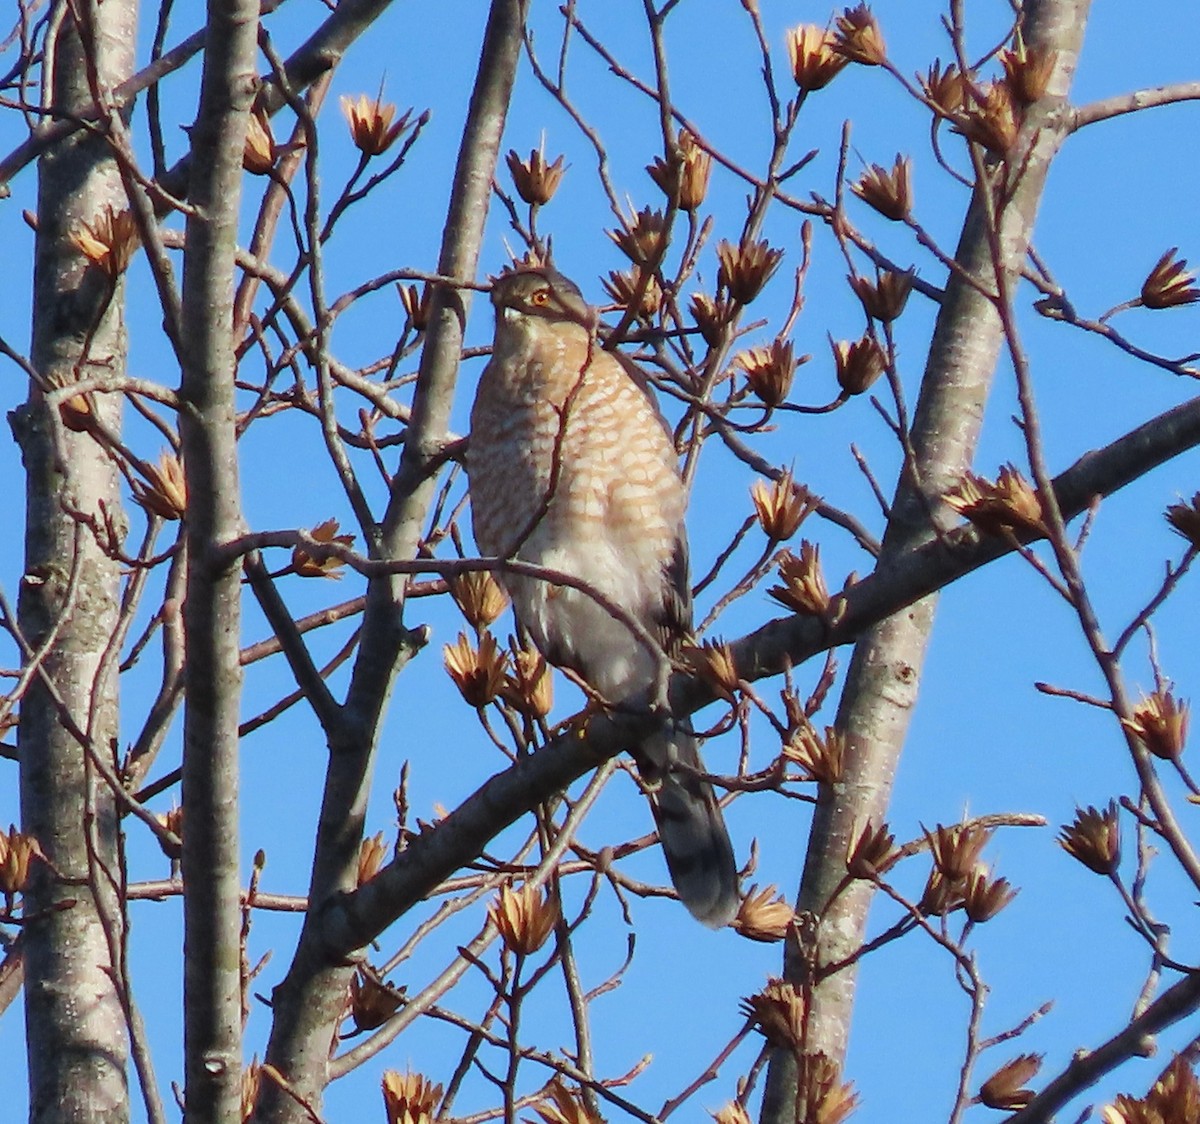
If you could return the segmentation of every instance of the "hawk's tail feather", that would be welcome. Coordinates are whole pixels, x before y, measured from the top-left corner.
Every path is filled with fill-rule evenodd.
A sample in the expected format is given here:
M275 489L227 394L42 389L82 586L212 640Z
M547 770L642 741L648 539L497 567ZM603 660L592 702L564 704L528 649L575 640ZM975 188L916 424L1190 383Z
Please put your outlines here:
M729 924L737 913L739 902L737 867L732 846L717 799L711 785L688 772L668 770L662 774L658 787L651 795L653 814L672 881L681 900L695 918L710 927L719 928ZM652 758L680 761L693 768L702 768L694 736L679 733L666 735L667 746L644 747Z

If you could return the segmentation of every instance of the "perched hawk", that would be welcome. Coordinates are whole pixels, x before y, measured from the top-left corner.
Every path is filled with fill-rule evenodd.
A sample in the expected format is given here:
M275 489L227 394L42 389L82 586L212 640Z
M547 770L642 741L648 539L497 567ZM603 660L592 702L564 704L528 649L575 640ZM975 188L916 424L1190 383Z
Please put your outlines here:
M596 315L574 284L551 268L520 268L497 279L490 294L497 316L492 358L482 375L473 407L467 463L475 539L484 556L514 557L573 576L618 606L671 656L688 634L692 621L684 517L686 497L672 440L641 376L620 358L600 348L595 336ZM738 905L737 873L731 844L711 786L675 764L703 770L695 736L677 724L630 748L645 781L671 877L682 901L697 918L715 928L731 922ZM586 592L549 581L508 574L503 577L520 624L548 661L575 672L610 703L646 702L661 656L648 650L631 629Z

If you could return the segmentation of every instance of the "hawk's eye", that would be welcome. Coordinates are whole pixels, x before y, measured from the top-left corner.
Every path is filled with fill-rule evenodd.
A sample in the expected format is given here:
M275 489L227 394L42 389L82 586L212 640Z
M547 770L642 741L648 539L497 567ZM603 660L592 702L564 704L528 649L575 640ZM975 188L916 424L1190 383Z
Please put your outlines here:
M548 289L539 289L532 293L530 299L530 303L536 307L544 307L549 303L550 297L550 293Z

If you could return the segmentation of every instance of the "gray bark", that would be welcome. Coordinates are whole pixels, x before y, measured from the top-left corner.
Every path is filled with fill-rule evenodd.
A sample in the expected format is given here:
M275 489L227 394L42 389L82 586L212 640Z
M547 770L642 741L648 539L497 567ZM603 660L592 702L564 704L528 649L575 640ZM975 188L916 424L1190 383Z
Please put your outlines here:
M125 207L121 180L103 139L82 133L44 153L40 163L31 359L44 384L31 386L28 400L11 418L27 473L25 567L17 608L24 642L35 651L59 629L21 706L18 732L22 830L35 837L54 866L36 863L25 894L24 967L31 1121L114 1124L129 1119L126 1023L113 981L110 938L122 940L118 841L119 821L113 801L87 759L88 750L115 764L118 710L116 661L107 657L116 622L120 572L80 519L121 513L117 472L91 436L66 431L47 410L43 393L53 382L124 373L126 349L122 286L92 267L68 241L69 234L110 204L118 212ZM45 98L60 110L78 112L92 105L85 54L91 54L101 85L114 86L132 71L137 5L133 0L108 0L103 5L79 4L88 25L82 37L67 11L47 54L52 80ZM102 395L93 407L111 432L120 430L120 399Z

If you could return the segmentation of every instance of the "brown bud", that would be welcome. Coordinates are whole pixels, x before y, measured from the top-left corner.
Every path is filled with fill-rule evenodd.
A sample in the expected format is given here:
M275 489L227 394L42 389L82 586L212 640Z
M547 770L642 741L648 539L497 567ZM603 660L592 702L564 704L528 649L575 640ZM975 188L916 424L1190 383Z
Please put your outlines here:
M492 702L503 687L508 657L499 651L494 637L487 631L480 636L479 649L474 649L466 635L461 633L453 645L444 645L444 666L467 703L479 710Z
M753 1124L750 1115L742 1105L736 1102L731 1102L712 1114L715 1124Z
M823 615L829 610L830 598L820 565L819 546L802 539L799 557L788 549L779 556L778 573L783 584L768 589L769 595L795 612L813 615Z
M524 202L532 206L540 206L548 203L557 190L565 171L563 155L549 164L544 158L544 140L541 149L531 151L528 161L522 161L516 150L510 150L506 157L506 162L518 194Z
M1200 492L1196 492L1189 502L1179 502L1168 507L1165 517L1173 529L1185 538L1194 546L1200 546Z
M935 60L926 75L918 78L928 99L944 114L948 116L953 114L963 105L965 94L965 85L961 72L955 64L949 64L943 69L940 60Z
M114 279L126 270L140 244L140 238L133 215L128 210L117 211L107 204L90 222L84 223L69 235L71 243L95 266Z
M393 123L396 111L395 104L383 102L379 97L370 99L363 93L356 99L346 96L340 98L341 109L347 120L352 141L363 154L369 157L376 157L388 150L405 130L412 112L411 108Z
M1058 57L1056 51L1039 48L1027 48L1019 30L1012 48L1001 51L999 58L1004 71L1006 84L1017 101L1027 105L1037 101L1045 94Z
M935 865L930 870L918 907L922 913L928 916L942 917L962 907L963 903L962 883L948 880Z
M164 519L174 521L184 517L187 503L186 483L182 464L178 457L165 450L160 456L158 467L147 464L141 466L147 482L134 479L131 484L135 501L148 511Z
M357 1031L367 1031L376 1029L388 1021L398 1010L403 1000L403 991L390 987L377 978L373 972L367 972L361 966L350 980L349 995L350 1012Z
M1087 809L1077 808L1075 819L1072 824L1063 827L1058 841L1065 851L1096 874L1110 876L1116 873L1120 860L1120 828L1117 805L1114 799L1102 811L1090 805Z
M786 44L791 62L792 74L800 91L809 92L824 88L847 64L849 59L838 53L835 47L835 35L821 25L803 24L785 31Z
M822 784L832 785L841 780L846 744L846 739L843 732L832 726L826 726L824 737L819 736L811 725L802 725L783 746L783 756L801 767L810 778Z
M580 1094L569 1089L559 1077L555 1077L545 1088L542 1093L542 1099L533 1105L534 1111L538 1114L541 1124L603 1124L602 1120L591 1111ZM540 1124L536 1121L529 1121L528 1124Z
M957 115L954 128L966 137L1003 158L1012 148L1018 136L1020 117L1007 81L991 82L978 92L970 91L962 111Z
M657 158L646 169L653 180L669 199L676 200L678 207L685 212L692 213L702 205L706 195L711 171L711 155L700 147L690 132L684 130L679 135L677 155L669 159Z
M638 318L647 321L652 320L661 307L663 298L662 290L656 278L651 275L643 287L641 269L636 266L629 271L611 271L607 279L602 281L602 285L614 302L628 309L641 288L641 294L634 312Z
M388 1124L433 1124L436 1109L442 1098L443 1090L442 1085L436 1085L423 1075L410 1072L403 1074L393 1070L386 1070L383 1075L381 1084Z
M861 3L854 8L847 7L835 21L836 32L834 46L836 52L850 61L865 65L882 65L887 59L886 48L882 33L877 21L867 4Z
M733 301L743 305L748 304L756 298L777 268L783 256L783 250L772 249L765 240L744 241L736 246L722 239L716 250L719 262L718 284L724 287Z
M979 866L967 876L962 888L964 909L971 921L980 924L992 919L1014 899L1018 891L1004 878L991 879L987 867Z
M427 328L431 306L432 290L430 284L426 283L419 288L414 284L398 286L399 295L409 323L414 331L421 332Z
M1016 1111L1028 1105L1034 1098L1034 1091L1023 1087L1040 1070L1043 1058L1041 1054L1022 1054L1012 1059L991 1075L982 1085L979 1094L979 1101L986 1107L1006 1111Z
M1166 760L1176 760L1182 753L1186 742L1189 723L1189 703L1176 699L1171 691L1160 689L1145 697L1134 707L1130 718L1121 722L1125 729L1140 739L1148 751L1157 757Z
M749 348L734 357L732 365L741 369L746 375L749 388L753 394L769 407L773 408L785 401L791 388L797 367L811 359L808 354L794 359L792 341L777 338L768 345Z
M722 294L714 298L705 294L697 293L692 296L689 303L689 308L703 339L710 348L720 346L735 312L729 298Z
M867 820L858 836L850 842L847 855L847 869L851 877L872 881L886 873L901 857L901 853L894 845L894 838L884 823L877 827Z
M987 534L999 534L1007 531L1045 534L1045 528L1042 505L1037 492L1014 466L1006 465L1001 468L998 479L994 482L970 472L966 473L958 484L944 495L945 502L953 509Z
M1100 1113L1103 1124L1189 1124L1200 1117L1200 1087L1190 1061L1182 1054L1173 1059L1143 1098L1137 1098L1127 1094L1118 1095L1112 1105L1105 1106Z
M853 396L865 393L876 381L887 367L887 358L879 343L868 334L856 341L835 341L829 338L835 364L835 371L838 383L845 395Z
M383 832L378 832L374 836L364 838L360 843L357 873L357 885L361 886L372 878L379 870L387 852Z
M792 906L778 893L776 885L770 885L759 891L757 885L752 885L740 905L732 926L741 935L749 939L765 943L782 940L786 935L794 917Z
M556 902L532 883L524 883L519 891L504 885L488 910L489 920L496 926L505 945L519 955L527 956L537 951L546 941L558 920L559 912Z
M806 1053L801 1060L797 1118L817 1124L841 1124L858 1108L858 1097L851 1084L840 1082L841 1070L835 1061L821 1051Z
M320 577L340 579L341 575L340 570L345 566L345 562L335 556L329 556L319 561L311 556L302 546L298 545L292 550L292 567L298 576L311 578ZM339 525L336 519L330 518L313 527L310 532L313 539L320 543L339 544L348 548L354 541L354 534L337 535Z
M733 704L737 701L740 683L732 651L727 642L705 640L699 645L688 645L683 650L682 655L684 664L711 688L718 697Z
M1187 259L1176 259L1178 248L1172 247L1162 255L1143 283L1140 295L1140 301L1144 307L1157 310L1189 304L1200 300L1200 289L1195 286L1196 274L1187 270Z
M911 163L908 158L898 155L890 170L879 164L869 165L851 189L856 195L883 216L893 221L904 221L910 216L912 204Z
M756 481L751 489L751 495L759 525L770 540L774 542L785 541L793 536L806 517L817 509L821 501L803 485L794 484L790 469L783 471L779 477L769 483L761 479Z
M16 894L23 892L27 883L31 862L35 857L44 860L45 856L35 837L20 832L14 825L10 825L8 834L0 833L0 893L7 899L9 910Z
M502 693L506 701L528 717L538 719L546 717L553 706L553 676L545 659L539 652L519 647L514 642L512 646L512 674L507 676Z
M628 220L624 220L621 228L607 233L617 246L634 264L643 265L658 261L665 248L669 236L664 214L647 207Z
M906 305L915 277L915 269L900 272L888 270L878 271L875 283L861 275L848 277L848 281L861 302L868 316L885 323L892 322L900 316Z
M935 866L950 882L961 882L977 867L981 852L991 838L993 830L966 823L961 823L947 827L939 824L933 833L925 832Z
M474 629L482 629L491 625L503 614L509 603L508 595L488 570L475 570L461 573L448 579L448 585L452 596L466 620Z
M802 1049L804 1034L804 1004L803 997L794 985L781 979L770 979L762 991L743 1000L743 1011L772 1046L797 1052Z
M252 174L265 175L270 172L279 158L294 149L294 145L277 145L274 140L269 117L264 110L255 110L248 116L247 129L243 153L243 168Z

